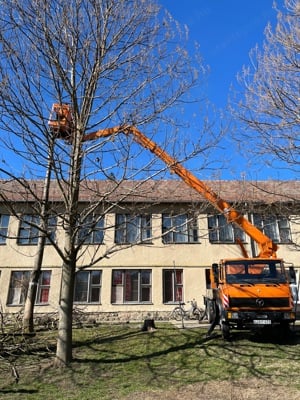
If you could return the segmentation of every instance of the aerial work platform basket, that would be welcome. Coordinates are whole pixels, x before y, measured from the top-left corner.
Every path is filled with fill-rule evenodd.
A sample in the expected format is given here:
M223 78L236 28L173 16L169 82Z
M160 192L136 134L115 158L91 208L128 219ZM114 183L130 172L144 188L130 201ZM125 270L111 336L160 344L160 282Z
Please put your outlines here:
M49 128L51 132L58 138L66 139L70 137L74 128L72 109L69 104L64 104L54 103L52 107L48 123Z

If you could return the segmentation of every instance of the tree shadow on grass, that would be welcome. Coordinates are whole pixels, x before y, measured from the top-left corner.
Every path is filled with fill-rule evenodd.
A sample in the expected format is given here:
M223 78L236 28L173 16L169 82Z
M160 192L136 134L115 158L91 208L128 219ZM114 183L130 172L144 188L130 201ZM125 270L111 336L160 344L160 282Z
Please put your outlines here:
M74 340L73 343L73 348L79 348L83 346L88 346L92 344L102 344L115 342L124 340L137 336L141 335L142 333L140 329L133 329L132 327L132 331L128 332L128 331L120 333L115 331L112 333L106 333L106 335L105 336L101 335L94 337L91 338L87 340Z
M134 352L134 346L127 347L125 341L121 353L118 349L115 353L111 348L107 352L104 348L104 353L106 353L107 357L101 358L87 358L74 357L73 360L80 363L101 363L106 364L123 363L140 360L150 357L153 358L167 355L171 353L194 348L197 345L202 345L206 340L205 335L203 330L202 334L187 335L187 341L179 345L172 341L171 336L165 335L160 337L160 342L168 342L168 347L164 344L164 349L154 351L150 350L148 353L136 354ZM101 345L107 343L112 343L128 339L141 338L146 338L150 340L160 333L156 331L148 332L143 332L140 330L134 330L136 331L121 333L123 334L113 335L109 337L101 337L90 340L83 343L78 343L72 348L77 349L83 346L86 347L90 347L91 350L95 350L94 346ZM100 348L98 352L102 352Z
M160 337L160 342L164 342L164 348L160 349L158 345L154 351L149 349L149 352L140 354L134 352L134 347L128 342L126 347L126 339L130 340L136 338L146 336L149 338L156 336L157 332L142 332L139 330L134 330L130 332L124 332L110 336L94 338L87 341L75 343L73 347L75 350L87 346L90 350L102 353L102 357L89 357L87 358L75 356L73 360L79 363L97 363L108 364L123 363L145 359L145 357L154 358L168 355L169 354L191 349L208 346L212 343L216 346L224 347L229 343L239 346L241 342L248 341L251 347L251 343L294 346L300 345L300 330L291 331L287 334L273 329L271 330L265 329L257 331L233 331L229 341L224 341L219 330L214 331L211 337L206 337L206 330L200 328L193 336L190 332L186 337L186 341L178 345L176 342L172 342L171 336ZM108 343L113 343L118 341L125 341L124 346L121 351L117 348L115 352L111 347L109 350L105 349L97 348L98 345L104 345ZM184 330L180 331L184 334Z
M274 332L270 335L260 335L256 333L245 331L232 331L232 340L228 342L223 340L221 332L218 328L214 331L212 337L206 338L207 329L202 327L194 329L179 329L161 324L155 332L142 332L139 326L115 326L94 331L89 335L78 333L78 339L73 342L74 357L67 374L62 378L62 374L51 375L51 382L60 385L61 379L71 382L78 391L83 390L88 384L95 385L93 377L105 379L107 390L102 387L103 393L118 382L120 392L126 387L143 388L143 384L138 382L144 382L154 388L163 389L171 385L181 385L218 380L235 380L244 375L262 380L268 383L277 381L275 375L283 379L292 379L297 383L296 371L291 374L287 375L288 368L278 369L275 374L273 364L280 365L284 360L286 366L300 359L300 330L294 331L286 341L277 337ZM39 391L24 388L13 385L0 388L0 397L10 393L26 398Z
M0 388L0 394L25 394L34 394L38 393L38 390L36 389L27 389L15 387L10 387L12 388Z
M155 387L163 387L171 380L176 384L184 380L190 383L218 379L236 379L238 371L253 377L268 380L273 378L272 369L265 365L275 362L280 365L282 359L291 363L300 359L300 333L299 329L292 332L288 338L279 337L272 331L263 335L246 331L232 331L232 340L228 342L222 339L221 331L217 328L210 338L206 337L207 329L203 328L191 329L179 329L165 325L158 326L157 330L153 332L142 332L139 326L122 326L100 329L92 332L92 336L83 335L73 342L74 358L69 370L75 385L79 388L87 383L80 380L82 372L92 371L95 376L104 376L107 382L114 384L116 376L120 376L120 370L124 375L124 385L129 384L131 373L136 381L141 379L141 370L149 384L154 383ZM38 390L27 390L21 387L7 386L0 389L0 396L9 393L23 393L25 398ZM286 379L286 369L276 373ZM62 375L55 375L55 379L60 379ZM123 373L128 370L128 375Z
M93 347L94 343L90 342L92 352L86 357L84 353L75 354L74 362L86 367L91 368L114 382L114 377L119 375L119 371L132 371L124 374L124 385L131 381L130 375L134 376L135 381L142 379L155 388L164 388L171 384L179 385L218 380L234 381L246 375L263 381L269 384L277 384L276 378L282 379L298 381L296 372L287 374L288 368L279 369L272 365L292 365L296 360L300 360L300 332L294 332L288 339L284 340L273 333L270 337L266 331L264 335L246 331L232 331L232 341L224 341L220 330L216 329L211 338L206 337L207 329L183 330L163 328L153 333L125 332L113 336L110 342L107 336L104 341L99 336L98 341L99 346ZM140 342L144 342L144 347L139 348ZM119 339L121 341L119 345L114 346Z

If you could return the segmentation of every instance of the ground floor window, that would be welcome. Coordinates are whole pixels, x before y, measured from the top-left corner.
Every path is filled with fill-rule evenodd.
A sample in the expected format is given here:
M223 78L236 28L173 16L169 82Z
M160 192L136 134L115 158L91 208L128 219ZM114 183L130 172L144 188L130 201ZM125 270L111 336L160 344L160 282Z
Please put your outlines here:
M112 304L135 303L147 303L151 302L151 283L152 275L151 270L113 270L112 275Z
M39 281L38 288L37 286L36 304L43 304L48 303L49 299L50 286L51 280L51 271L43 271L41 274Z
M165 303L169 303L178 302L183 300L183 270L181 269L171 269L169 270L163 270L163 302Z
M9 291L8 300L8 305L21 305L25 303L26 298L28 290L30 279L30 271L13 271L11 275ZM38 284L36 297L35 304L47 304L49 300L49 295L51 279L51 271L42 271L40 277Z
M100 303L101 299L102 271L98 270L91 271L80 271L76 273L75 281L74 302L81 303Z

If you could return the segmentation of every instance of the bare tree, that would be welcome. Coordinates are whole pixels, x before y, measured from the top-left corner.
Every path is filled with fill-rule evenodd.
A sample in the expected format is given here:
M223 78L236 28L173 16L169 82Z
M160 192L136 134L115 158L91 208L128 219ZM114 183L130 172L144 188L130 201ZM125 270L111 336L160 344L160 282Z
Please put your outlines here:
M233 112L244 125L246 129L242 136L239 132L237 139L244 143L247 139L251 138L251 148L247 147L247 153L252 157L263 159L270 165L277 166L299 172L300 160L299 124L300 120L300 99L299 95L300 61L299 57L300 47L300 0L285 0L282 9L277 9L277 25L273 28L270 23L265 30L265 41L262 49L255 48L250 52L251 65L243 69L239 76L239 81L244 91L244 97L233 108ZM245 146L243 145L243 155L245 155Z
M185 48L186 34L167 12L163 12L155 1L137 0L56 0L50 2L46 0L9 0L1 3L0 20L0 111L1 139L5 154L1 175L14 181L23 188L24 196L31 200L32 206L44 222L37 227L56 249L62 260L62 276L59 309L59 325L56 358L57 365L68 365L72 359L72 315L75 272L81 255L84 238L80 238L79 231L83 223L97 211L99 220L117 204L109 199L125 180L135 180L125 191L118 192L118 199L124 199L137 191L143 182L164 173L168 168L155 158L149 155L136 145L130 136L101 139L94 142L86 142L84 138L87 132L116 125L136 125L163 144L164 148L183 161L212 148L217 141L211 122L203 122L192 145L187 134L177 140L176 134L179 124L184 127L182 111L188 102L197 100L189 97L190 90L200 83L206 71L196 51L192 60ZM52 175L64 205L63 210L51 201L44 209L45 187L37 191L33 179L44 178L48 167L48 157L54 133L48 130L48 118L52 102L69 104L72 111L72 132L67 141L57 137L52 153ZM64 232L64 243L57 243L46 229L45 220L51 215L56 215ZM118 249L104 249L100 255L96 248L91 258L90 266ZM94 180L98 179L107 179L109 184L105 193L100 193ZM80 193L83 189L91 194L84 208L78 206ZM87 233L94 227L90 224Z

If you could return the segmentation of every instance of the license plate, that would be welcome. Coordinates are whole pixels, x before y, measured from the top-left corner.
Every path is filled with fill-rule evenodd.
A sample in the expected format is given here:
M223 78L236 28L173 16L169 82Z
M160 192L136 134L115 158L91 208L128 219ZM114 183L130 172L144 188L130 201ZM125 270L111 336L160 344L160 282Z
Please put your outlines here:
M254 320L253 323L259 325L271 325L271 320L269 320L265 319L267 320Z

